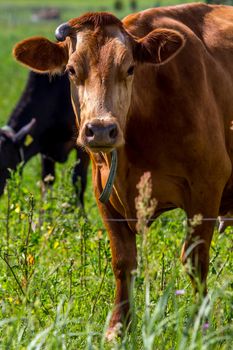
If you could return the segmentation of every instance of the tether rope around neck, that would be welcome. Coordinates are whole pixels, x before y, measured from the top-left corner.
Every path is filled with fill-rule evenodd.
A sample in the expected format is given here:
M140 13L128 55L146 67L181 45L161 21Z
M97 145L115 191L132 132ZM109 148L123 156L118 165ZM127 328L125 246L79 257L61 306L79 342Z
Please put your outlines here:
M108 201L111 194L115 178L116 174L117 166L117 151L114 149L111 154L111 163L109 175L104 189L103 190L99 198L100 202L104 203L104 204Z

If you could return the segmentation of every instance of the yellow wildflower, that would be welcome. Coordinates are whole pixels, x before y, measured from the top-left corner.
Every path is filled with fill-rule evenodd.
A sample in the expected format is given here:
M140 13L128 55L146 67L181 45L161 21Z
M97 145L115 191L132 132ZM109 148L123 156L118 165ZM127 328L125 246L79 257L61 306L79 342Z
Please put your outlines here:
M59 242L57 240L54 244L53 248L54 247L55 250L59 245Z
M20 213L20 209L21 211L19 204L16 204L15 212L18 213Z
M34 265L35 261L34 257L30 254L27 256L27 261L28 265Z

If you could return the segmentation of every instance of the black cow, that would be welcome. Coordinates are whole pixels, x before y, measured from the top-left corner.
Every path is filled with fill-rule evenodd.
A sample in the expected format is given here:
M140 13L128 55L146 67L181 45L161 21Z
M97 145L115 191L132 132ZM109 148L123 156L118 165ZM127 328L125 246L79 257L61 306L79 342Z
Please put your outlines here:
M74 168L72 179L77 194L82 205L87 178L87 170L89 162L89 158L86 152L76 146L76 134L75 119L70 99L68 75L58 76L41 75L30 71L26 86L23 93L11 115L6 126L0 128L0 194L2 194L9 174L9 169L15 170L17 166L20 162L26 163L30 158L39 153L42 155L42 180L47 179L52 183L55 176L55 162L62 163L66 161L69 153L73 148L77 148L77 162ZM77 180L80 176L81 184L81 188L77 187ZM48 174L52 175L49 180ZM31 138L26 136L30 134Z

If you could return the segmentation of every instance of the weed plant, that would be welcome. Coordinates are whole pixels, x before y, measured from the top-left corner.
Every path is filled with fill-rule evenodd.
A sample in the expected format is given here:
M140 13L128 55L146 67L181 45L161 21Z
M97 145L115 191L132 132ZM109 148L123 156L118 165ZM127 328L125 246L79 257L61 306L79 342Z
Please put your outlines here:
M146 240L142 245L143 236L138 234L138 249L141 266L134 274L131 304L132 321L131 332L123 329L122 338L106 344L104 336L110 316L114 287L108 239L97 212L90 188L86 196L87 208L86 213L75 205L74 192L70 183L71 166L63 170L53 188L48 188L46 194L41 190L38 182L34 192L30 192L18 172L14 173L9 181L4 198L6 204L1 212L0 267L1 271L0 282L0 349L44 349L48 350L71 349L180 349L232 349L233 330L232 323L233 310L232 305L233 300L231 271L232 267L232 259L228 252L233 248L230 230L224 235L215 237L212 248L209 283L209 296L198 305L192 294L192 289L179 261L179 251L184 235L184 214L179 211L163 216L145 232Z

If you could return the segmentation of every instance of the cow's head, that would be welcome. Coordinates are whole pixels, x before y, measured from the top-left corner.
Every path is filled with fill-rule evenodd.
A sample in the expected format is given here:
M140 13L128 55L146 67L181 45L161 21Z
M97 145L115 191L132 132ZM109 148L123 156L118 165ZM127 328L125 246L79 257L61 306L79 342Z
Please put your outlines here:
M15 170L18 164L23 161L22 156L23 158L23 150L25 138L31 131L35 123L35 119L32 119L32 121L23 127L16 133L12 129L8 127L3 127L5 128L0 129L0 196L3 193L6 181L10 174L10 169Z
M135 72L138 64L147 63L158 65L164 64L177 54L184 44L184 37L175 30L167 29L155 29L143 38L137 40L130 35L123 26L122 22L112 15L107 13L91 13L74 19L58 27L56 31L56 37L60 42L54 43L44 38L36 37L27 39L17 44L14 49L14 54L17 60L28 66L33 70L40 72L53 73L67 71L70 76L72 100L73 105L79 127L79 135L78 142L93 152L103 151L108 152L124 143L124 132L131 100L132 87Z

